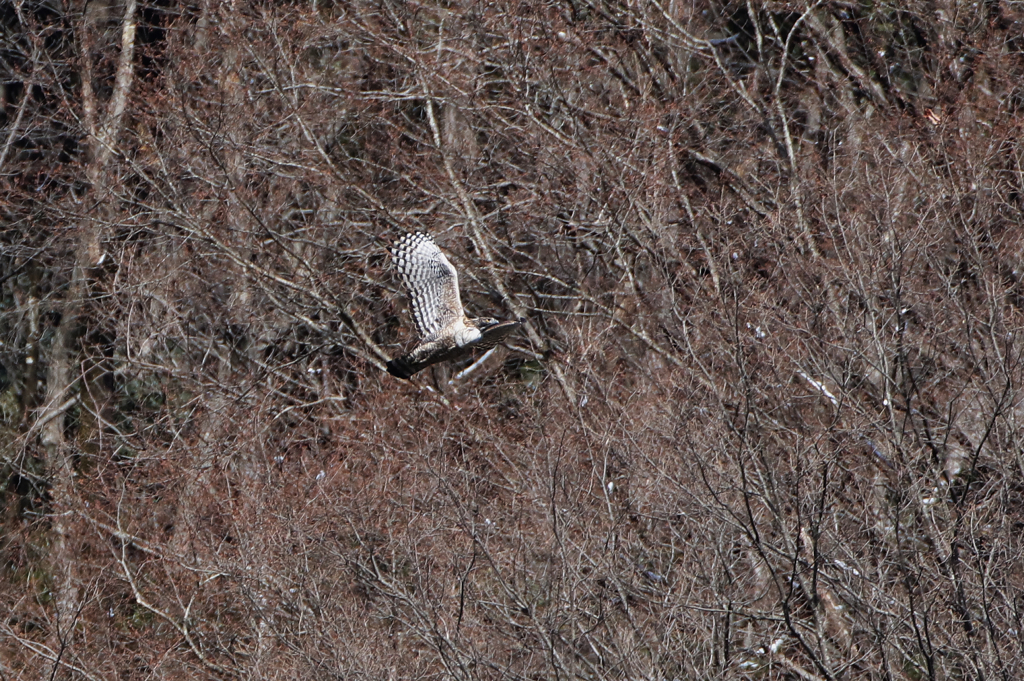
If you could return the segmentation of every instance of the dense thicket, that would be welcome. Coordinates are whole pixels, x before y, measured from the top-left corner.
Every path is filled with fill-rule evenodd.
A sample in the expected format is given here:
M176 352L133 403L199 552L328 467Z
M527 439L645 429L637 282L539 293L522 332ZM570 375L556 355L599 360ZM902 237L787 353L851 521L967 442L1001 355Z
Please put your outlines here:
M0 677L43 678L1015 679L1024 675L1024 327L1024 150L1024 12L1016 2L514 1L488 3L51 0L0 3L0 500ZM387 261L386 244L415 229L431 233L457 265L469 313L529 319L522 334L470 371L440 365L404 383L381 370L414 339L407 301Z

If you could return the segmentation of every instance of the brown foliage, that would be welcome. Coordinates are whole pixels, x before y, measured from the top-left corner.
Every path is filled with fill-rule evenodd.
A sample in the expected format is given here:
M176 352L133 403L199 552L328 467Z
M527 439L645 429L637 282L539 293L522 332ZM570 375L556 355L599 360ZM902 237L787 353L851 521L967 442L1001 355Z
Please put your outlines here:
M6 678L787 678L1016 679L1022 669L1022 273L1022 20L1013 4L685 3L162 3L110 1L0 5L4 69L0 100L0 449L3 489L0 673ZM528 317L523 334L476 368L436 366L406 384L381 370L414 336L405 298L387 264L386 243L414 229L432 233L460 270L463 300L472 314Z

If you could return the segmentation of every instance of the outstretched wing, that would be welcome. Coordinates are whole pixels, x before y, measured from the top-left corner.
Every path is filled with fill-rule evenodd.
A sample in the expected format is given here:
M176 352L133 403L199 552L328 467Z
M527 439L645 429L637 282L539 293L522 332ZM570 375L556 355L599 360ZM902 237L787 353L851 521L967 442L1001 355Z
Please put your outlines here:
M488 350L503 342L505 338L513 332L519 329L526 320L522 318L517 321L505 321L492 324L483 330L481 339L472 345L472 348L476 350Z
M411 300L413 315L419 335L424 339L431 339L464 315L459 293L457 272L429 235L417 232L408 233L397 240L390 250L393 260Z
M421 343L408 354L387 362L387 371L398 378L408 379L414 374L435 363L456 360L469 356L476 350L488 350L504 340L511 333L519 328L525 320L521 319L517 321L500 322L492 325L483 331L482 338L475 343L463 347L455 346L443 339Z

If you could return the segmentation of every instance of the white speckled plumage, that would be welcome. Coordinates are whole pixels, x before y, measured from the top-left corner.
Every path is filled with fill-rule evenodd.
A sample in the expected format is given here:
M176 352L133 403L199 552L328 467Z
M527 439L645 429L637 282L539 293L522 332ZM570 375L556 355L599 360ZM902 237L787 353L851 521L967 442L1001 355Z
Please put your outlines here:
M413 316L420 337L425 341L438 336L449 327L465 319L459 293L458 274L454 267L430 237L423 233L408 233L395 242L391 250L393 261L411 300Z
M475 349L490 349L521 325L522 321L503 322L490 318L469 318L465 315L460 298L457 272L429 235L422 233L407 233L396 241L390 250L393 262L410 297L413 317L421 342L407 354L387 363L388 372L400 378L408 378L413 374L434 363L466 357Z

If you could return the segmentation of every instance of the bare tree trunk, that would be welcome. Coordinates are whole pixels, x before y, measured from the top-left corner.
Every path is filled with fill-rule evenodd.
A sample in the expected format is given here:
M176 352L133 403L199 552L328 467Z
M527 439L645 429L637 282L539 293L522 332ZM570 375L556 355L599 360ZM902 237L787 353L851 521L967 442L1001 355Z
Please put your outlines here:
M63 415L70 405L69 396L78 380L80 320L89 294L89 271L101 262L101 244L103 233L113 212L108 200L107 171L120 133L133 75L132 61L136 34L136 0L127 0L124 7L121 47L114 87L103 122L97 120L97 103L91 80L91 55L92 33L96 19L95 12L87 8L82 20L80 33L83 56L82 103L91 159L87 170L92 200L99 206L97 218L81 226L71 283L60 310L61 314L50 349L48 361L47 393L40 417L40 440L46 454L46 468L52 477L52 516L55 605L57 614L56 633L60 648L66 646L82 603L76 572L70 520L76 501L73 458L76 448L65 441ZM80 442L91 436L88 430L80 434ZM81 386L80 390L87 392L89 387Z

